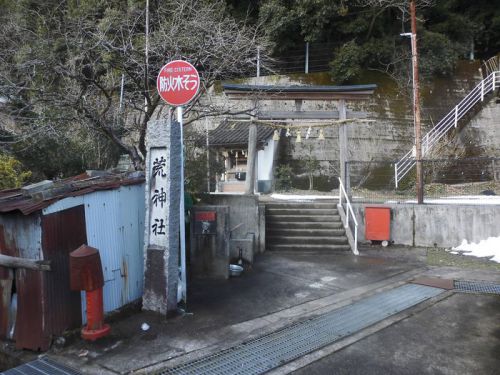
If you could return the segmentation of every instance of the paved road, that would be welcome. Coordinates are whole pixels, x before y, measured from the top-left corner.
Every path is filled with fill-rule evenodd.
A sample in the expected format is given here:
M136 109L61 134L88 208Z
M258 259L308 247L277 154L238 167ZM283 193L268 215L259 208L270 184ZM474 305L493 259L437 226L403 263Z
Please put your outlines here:
M454 374L495 375L500 373L500 296L469 294L461 294L457 293L406 319L374 334L293 373L295 375L332 374L347 374L351 375L364 374L376 375L397 374Z

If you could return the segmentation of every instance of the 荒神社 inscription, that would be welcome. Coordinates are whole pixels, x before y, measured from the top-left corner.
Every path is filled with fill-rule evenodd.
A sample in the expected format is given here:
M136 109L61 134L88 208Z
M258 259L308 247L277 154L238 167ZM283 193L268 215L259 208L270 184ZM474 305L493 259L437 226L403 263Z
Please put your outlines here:
M150 213L150 245L166 246L167 242L166 234L167 226L167 221L165 209L164 207L167 201L167 174L165 169L167 161L166 158L166 149L152 148L150 152L150 169L150 188L149 201Z

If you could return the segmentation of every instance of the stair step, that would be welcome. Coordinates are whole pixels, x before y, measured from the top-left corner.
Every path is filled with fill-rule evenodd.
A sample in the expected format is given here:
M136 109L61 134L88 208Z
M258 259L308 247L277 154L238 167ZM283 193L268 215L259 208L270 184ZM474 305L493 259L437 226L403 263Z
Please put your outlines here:
M341 221L317 222L307 221L309 222L303 222L299 221L293 222L280 222L278 221L274 222L270 222L266 217L266 230L298 229L339 229L344 227Z
M317 245L313 245L309 244L305 245L297 244L266 244L266 250L271 251L323 251L321 252L328 251L351 251L349 244Z
M344 244L348 244L347 237L343 236L314 237L306 236L282 237L284 236L266 236L267 243L271 244L283 244L300 245L298 244L306 245L310 244L313 245L321 245Z
M288 207L286 208L266 208L266 215L318 215L322 216L327 215L338 215L338 211L336 207L334 208L292 208Z
M275 202L266 204L266 249L272 251L308 251L312 252L347 251L351 250L345 233L345 229L338 211L336 200L329 200L325 202Z
M266 222L272 223L279 222L333 222L340 221L340 215L266 215Z
M271 226L266 231L266 237L273 236L288 236L292 237L297 236L342 236L346 234L344 228L329 228L325 229L321 228L288 228L284 227L276 228L276 226Z

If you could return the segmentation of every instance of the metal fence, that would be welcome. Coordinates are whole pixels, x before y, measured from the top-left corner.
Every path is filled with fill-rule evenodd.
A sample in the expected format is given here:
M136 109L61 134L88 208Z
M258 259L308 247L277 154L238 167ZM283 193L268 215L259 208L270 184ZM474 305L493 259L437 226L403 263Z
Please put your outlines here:
M500 158L463 158L457 159L422 160L424 179L424 201L431 202L435 201L468 197L477 200L477 196L489 196L500 195ZM397 189L395 188L394 173L395 162L387 161L350 161L346 167L349 183L350 191L354 202L379 203L393 202L406 203L413 203L416 199L416 175L415 168L400 182Z
M325 72L330 70L330 62L333 61L335 48L339 45L332 43L306 43L295 48L290 49L280 55L271 57L271 59L262 60L256 50L256 63L258 72L257 76L264 76L278 74L308 73L317 72Z

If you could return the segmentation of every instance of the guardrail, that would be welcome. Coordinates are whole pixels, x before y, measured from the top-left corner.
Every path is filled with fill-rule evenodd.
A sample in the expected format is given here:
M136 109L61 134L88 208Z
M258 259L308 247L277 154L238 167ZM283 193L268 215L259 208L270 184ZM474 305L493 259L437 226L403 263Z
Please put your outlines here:
M492 73L472 89L467 96L463 99L426 134L422 139L422 157L424 157L447 133L451 128L456 128L459 120L477 103L484 100L485 95L500 87L500 71L492 72ZM397 189L399 181L412 169L416 162L412 148L406 155L404 155L401 159L394 167L395 171L395 185Z
M339 177L339 200L338 207L343 209L345 213L345 217L344 228L345 228L347 237L349 238L348 232L350 228L349 220L351 217L354 224L354 235L350 234L353 238L353 242L351 245L352 250L355 255L359 255L358 246L357 248L358 239L357 241L358 235L357 236L358 228L358 224L353 210L347 194L343 185L342 181ZM344 199L345 201L345 210L344 207Z

